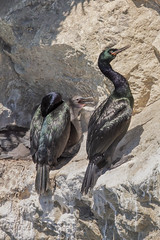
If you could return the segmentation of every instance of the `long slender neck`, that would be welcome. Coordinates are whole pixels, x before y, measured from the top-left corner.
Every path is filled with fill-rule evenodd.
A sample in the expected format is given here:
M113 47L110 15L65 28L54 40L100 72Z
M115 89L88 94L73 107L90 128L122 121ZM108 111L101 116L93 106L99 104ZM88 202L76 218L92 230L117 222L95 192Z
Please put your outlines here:
M128 98L129 102L130 100L130 105L133 109L134 101L134 99L131 92L128 81L120 74L112 69L112 68L109 62L101 60L101 58L99 58L98 63L98 65L102 73L112 81L114 85L115 89L113 93L113 95L117 95L115 96L124 98L122 97Z
M115 91L117 94L124 95L128 94L128 90L130 93L130 88L128 83L126 79L120 74L112 69L112 68L109 62L105 61L102 61L100 58L98 61L98 65L102 73L113 82L115 89Z
M73 147L74 145L78 143L82 136L82 132L80 120L78 120L78 108L75 108L71 99L69 99L68 102L69 107L70 107L71 123L71 127L69 139L67 144L66 149L69 148Z
M77 138L80 138L82 134L82 130L80 120L78 118L79 111L81 110L80 108L76 108L73 104L71 100L69 102L70 110L71 118L71 122L75 128L76 129L76 133L74 134L77 134Z

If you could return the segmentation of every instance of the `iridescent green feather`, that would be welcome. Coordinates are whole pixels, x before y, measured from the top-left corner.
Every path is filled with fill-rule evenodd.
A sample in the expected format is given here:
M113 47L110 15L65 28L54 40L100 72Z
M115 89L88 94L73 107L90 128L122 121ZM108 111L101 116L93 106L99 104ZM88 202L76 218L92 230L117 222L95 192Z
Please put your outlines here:
M70 129L70 115L69 106L65 103L59 106L59 107L49 114L48 114L44 120L40 134L39 141L38 158L38 162L42 163L44 161L52 165L56 164L57 158L61 155L68 140Z
M33 158L34 161L36 161L35 157L35 153L37 152L39 144L39 140L42 126L43 122L43 118L41 114L41 110L40 106L39 106L36 111L32 119L30 127L30 144L31 154Z

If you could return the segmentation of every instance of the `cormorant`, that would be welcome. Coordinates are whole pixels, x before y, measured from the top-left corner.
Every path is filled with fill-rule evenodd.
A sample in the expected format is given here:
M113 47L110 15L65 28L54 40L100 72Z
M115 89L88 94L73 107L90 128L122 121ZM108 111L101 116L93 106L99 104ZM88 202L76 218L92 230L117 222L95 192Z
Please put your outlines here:
M70 158L75 156L79 150L83 137L82 129L81 125L81 121L79 117L79 113L82 108L87 105L90 106L90 105L93 106L94 104L93 98L91 97L87 97L83 98L80 96L74 96L73 98L68 100L68 104L70 108L71 122L71 126L69 139L67 143L66 147L62 155L60 156L63 158Z
M116 147L119 142L123 137L127 131L131 119L134 101L129 85L128 81L120 74L112 69L110 62L115 58L117 54L128 48L129 46L119 49L112 49L114 48L104 50L100 55L98 61L98 65L102 73L111 80L114 85L114 90L109 97L101 103L99 107L95 110L90 119L88 126L88 133L86 146L89 162L83 181L82 185L81 192L87 194L88 190L93 187L96 181L100 174L106 167L108 170L113 162L112 158Z
M74 121L76 121L79 112L88 102L90 98L74 97L67 102L69 103L63 101L61 96L59 93L51 92L43 98L32 119L30 129L30 137L31 153L33 160L37 166L37 173L35 183L35 188L38 194L45 194L49 188L49 174L50 168L59 164L58 160L64 151L71 147L79 141L80 135L79 131L80 129L79 124L78 127L74 125ZM74 133L73 130L73 125L74 127Z

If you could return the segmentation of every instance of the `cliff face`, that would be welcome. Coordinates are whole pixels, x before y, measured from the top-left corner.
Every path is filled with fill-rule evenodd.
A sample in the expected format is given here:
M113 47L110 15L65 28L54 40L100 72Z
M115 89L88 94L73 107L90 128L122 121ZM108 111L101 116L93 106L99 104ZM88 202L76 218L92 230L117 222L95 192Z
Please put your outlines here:
M160 112L159 108L160 100L160 34L159 30L160 22L160 1L113 0L113 1L102 0L98 2L91 0L84 1L44 0L24 0L0 1L0 59L1 63L0 76L1 87L0 102L0 150L1 154L0 166L1 201L0 214L0 239L94 239L114 239L141 240L160 239L160 217L159 212L160 200L160 153L159 149L160 141ZM113 68L125 76L129 81L135 100L134 114L129 131L119 145L115 157L128 158L127 162L107 172L99 178L92 192L87 196L81 196L80 189L83 177L88 163L86 159L85 144L86 133L84 133L84 140L78 155L64 167L50 172L51 186L51 191L47 197L38 197L34 189L35 167L29 156L29 134L28 130L32 114L43 96L50 91L59 91L65 98L78 94L94 96L96 101L103 99L108 90L112 91L112 86L109 80L105 79L97 68L97 57L105 46L111 46L122 47L128 44L132 46L115 59L112 64ZM83 116L83 121L87 118L89 112ZM84 122L84 131L86 126Z

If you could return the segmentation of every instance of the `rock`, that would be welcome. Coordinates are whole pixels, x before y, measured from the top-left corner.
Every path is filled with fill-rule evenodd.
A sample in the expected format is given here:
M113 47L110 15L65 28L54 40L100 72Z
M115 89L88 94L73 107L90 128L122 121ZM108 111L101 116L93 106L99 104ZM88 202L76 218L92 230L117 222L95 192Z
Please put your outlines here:
M105 46L115 45L119 47L126 44L131 44L131 48L116 59L113 63L114 68L126 75L131 85L133 93L135 97L135 112L140 112L146 105L154 102L159 96L159 62L155 55L152 45L156 38L159 30L160 19L158 13L159 7L157 1L134 1L117 0L109 2L104 0L97 4L95 1L78 1L61 1L47 0L35 1L28 0L22 1L18 0L13 3L1 1L0 39L1 59L2 64L1 71L1 86L2 90L0 100L3 106L11 112L7 123L28 127L36 105L39 104L41 98L51 90L60 91L65 98L71 96L75 93L80 93L86 95L90 94L97 99L107 93L103 81L103 76L95 66L97 66L97 59L99 54ZM2 115L0 119L0 123L4 124L6 116ZM106 79L107 88L112 89L111 83Z
M35 175L35 165L30 161L1 160L0 182L1 186L1 201L0 216L1 236L5 239L8 234L13 239L98 239L124 239L128 240L133 239L158 240L159 236L160 218L159 214L160 194L159 188L160 182L160 167L159 158L160 154L159 147L159 129L160 113L159 108L160 100L147 107L140 113L133 117L130 129L118 146L116 157L126 156L129 160L125 163L107 172L99 178L95 187L88 195L82 196L80 192L81 185L88 162L86 159L85 144L85 136L79 153L66 165L60 169L54 170L50 172L51 190L47 196L38 196L35 191L34 185Z
M152 44L155 50L155 53L159 61L160 61L160 34L159 34L154 41L153 44Z
M29 141L29 131L25 128L14 126L12 124L12 126L5 128L1 129L0 132L0 154L1 152L0 159L23 159L24 159L31 154L30 153L29 146L30 148Z
M0 218L0 239L43 239L47 240L70 239L78 240L82 239L133 240L160 240L159 230L160 226L159 206L160 192L159 187L160 183L159 144L160 114L159 110L160 86L160 67L159 28L160 24L159 9L160 4L159 0L138 0L88 1L40 0L8 1L0 0L0 82L1 86L0 103L0 173L1 195ZM132 46L115 59L112 64L113 68L124 75L129 81L135 100L134 115L129 131L119 144L114 159L123 159L117 165L100 177L92 192L86 196L81 196L80 189L83 177L88 163L85 148L86 132L78 155L62 168L50 172L51 191L48 196L38 196L35 191L34 185L36 170L29 154L29 125L34 112L42 97L50 91L59 91L65 99L76 94L92 95L97 103L103 100L113 88L109 80L103 77L97 66L97 59L101 51L107 46L122 47L128 44ZM87 124L91 111L82 113L82 122L83 132L87 131Z

